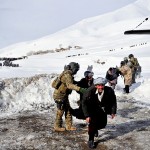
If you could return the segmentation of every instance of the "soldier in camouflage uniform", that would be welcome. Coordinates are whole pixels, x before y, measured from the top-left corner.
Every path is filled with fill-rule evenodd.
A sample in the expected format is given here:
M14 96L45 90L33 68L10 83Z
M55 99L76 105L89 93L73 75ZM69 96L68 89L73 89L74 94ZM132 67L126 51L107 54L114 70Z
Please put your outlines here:
M136 83L135 80L136 74L139 64L137 58L135 58L133 54L131 54L127 57L129 57L129 61L132 65L133 66L132 69L132 83Z
M134 71L134 67L133 63L129 60L128 61L128 57L124 57L124 61L126 65L130 67L132 71Z
M132 72L131 68L127 65L126 65L124 61L121 61L121 65L119 69L119 70L121 74L124 78L124 82L125 86L124 91L127 93L129 93L129 87L132 83Z
M85 89L79 87L73 84L73 75L75 75L79 69L79 64L74 62L72 62L68 64L70 65L65 66L63 73L61 75L61 79L60 77L61 83L61 84L58 89L55 89L53 95L53 97L57 105L57 110L55 123L54 128L55 131L75 130L76 130L76 128L72 126L72 115L70 111L71 109L68 97L72 90L81 91L79 92L84 93L85 91ZM65 115L66 129L63 127L62 126L62 117L65 112Z

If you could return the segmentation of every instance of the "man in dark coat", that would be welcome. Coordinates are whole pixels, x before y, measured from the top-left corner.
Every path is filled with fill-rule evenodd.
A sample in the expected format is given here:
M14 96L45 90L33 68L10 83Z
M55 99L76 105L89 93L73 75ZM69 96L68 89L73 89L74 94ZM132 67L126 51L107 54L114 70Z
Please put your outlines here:
M117 79L119 75L119 70L117 68L111 67L110 67L106 73L106 78L110 87L113 89L115 89L115 87L117 83Z
M98 130L104 128L106 128L105 127L107 123L107 114L111 115L113 120L114 116L115 117L117 106L116 100L116 96L113 89L110 87L104 85L108 82L107 81L105 78L100 77L94 80L94 85L87 89L88 90L84 93L82 101L82 107L84 115L88 124L88 133L89 137L88 144L89 148L95 148L94 141L94 137L97 132L98 134Z
M93 77L94 73L91 71L85 71L84 74L84 78L83 78L79 81L74 81L74 85L75 84L80 87L83 88L87 89L93 85L93 79L94 81ZM80 95L80 100L78 102L79 107L75 109L72 109L71 111L72 115L79 119L85 119L85 117L82 110L82 103L83 93L79 92L78 92Z

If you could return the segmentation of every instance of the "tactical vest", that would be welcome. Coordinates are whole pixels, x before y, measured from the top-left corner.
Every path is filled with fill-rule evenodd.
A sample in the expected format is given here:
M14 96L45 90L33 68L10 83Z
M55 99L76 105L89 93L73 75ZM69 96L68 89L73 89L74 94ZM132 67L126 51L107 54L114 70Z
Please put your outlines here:
M70 80L71 83L73 83L73 78L70 70L66 70L65 72L64 70L60 76L62 77L60 77L60 81L61 83L57 89L55 88L53 96L54 100L58 99L63 100L61 99L66 99L71 92L73 90L68 89L66 84L66 80Z

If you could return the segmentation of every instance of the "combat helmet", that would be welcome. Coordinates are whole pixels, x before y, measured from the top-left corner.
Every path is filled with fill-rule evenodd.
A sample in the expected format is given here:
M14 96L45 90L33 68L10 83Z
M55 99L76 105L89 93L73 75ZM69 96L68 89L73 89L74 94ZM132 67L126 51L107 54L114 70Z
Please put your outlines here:
M127 65L128 61L128 58L126 57L124 57L124 61Z
M129 54L128 58L129 57L130 58L135 56L133 54Z
M74 62L70 62L69 65L69 67L73 74L76 74L80 67L80 65L78 63Z

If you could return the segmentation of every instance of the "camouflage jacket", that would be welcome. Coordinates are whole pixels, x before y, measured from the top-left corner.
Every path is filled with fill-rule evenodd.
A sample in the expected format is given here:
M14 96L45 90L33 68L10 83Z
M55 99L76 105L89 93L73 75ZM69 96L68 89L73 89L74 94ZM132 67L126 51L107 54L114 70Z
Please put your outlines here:
M129 60L133 65L136 70L139 65L137 58L131 57L131 59Z
M72 71L68 70L64 70L66 71L63 71L62 75L60 80L61 80L62 83L61 84L58 89L55 89L53 95L54 100L61 100L59 101L63 100L68 99L68 96L71 92L73 90L79 91L80 87L77 87L79 86L73 84L73 78Z

